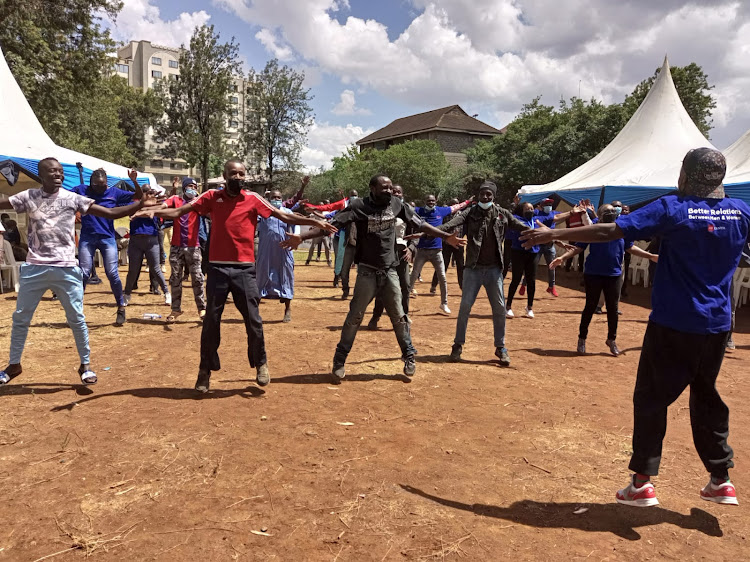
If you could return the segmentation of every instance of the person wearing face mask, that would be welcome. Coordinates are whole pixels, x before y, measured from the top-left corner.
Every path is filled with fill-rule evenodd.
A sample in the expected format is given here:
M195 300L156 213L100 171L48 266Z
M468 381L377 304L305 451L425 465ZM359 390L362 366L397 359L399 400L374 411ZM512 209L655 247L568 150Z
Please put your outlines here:
M536 276L537 268L541 254L540 247L536 245L528 249L523 248L516 232L511 232L508 237L512 240L511 258L512 262L512 278L508 289L507 306L507 318L515 318L515 314L512 309L512 303L515 293L524 276L527 284L527 298L526 317L534 318L533 306L535 294ZM532 203L526 202L517 207L515 216L530 229L536 228L535 212Z
M78 257L83 276L84 291L93 270L93 260L96 250L99 250L103 262L103 266L118 308L116 316L116 324L121 327L126 321L126 302L118 269L118 251L113 220L85 214L81 216L81 229L78 248ZM124 206L142 198L143 192L137 181L137 171L129 170L129 176L135 187L135 193L112 187L108 187L106 170L98 169L92 172L88 185L77 185L72 191L77 194L91 199L98 205L107 208Z
M448 235L425 222L398 198L392 196L393 186L389 177L376 174L369 182L370 193L368 197L356 200L334 217L331 224L337 228L344 228L351 223L356 223L358 234L356 252L358 271L351 303L334 356L332 374L334 381L338 382L345 378L345 364L368 306L373 299L380 296L391 321L404 361L403 373L407 376L413 376L416 371L415 349L412 343L410 332L410 320L403 310L402 303L403 294L399 286L397 270L401 258L396 254L396 219L400 218L420 231L442 239L453 245L462 245L466 242L458 239L455 234ZM320 231L314 229L303 235L291 235L284 245L294 249L303 241L321 235Z
M440 312L447 315L451 313L448 304L448 288L441 239L428 236L422 236L419 241L410 280L410 293L416 294L414 286L421 273L425 263L430 262L433 266L439 281L441 297ZM436 228L443 224L443 219L463 209L470 204L471 199L451 206L437 206L435 195L428 195L425 199L425 205L414 209L416 214L431 226Z
M466 259L464 270L462 296L456 326L456 332L449 360L455 362L460 361L465 341L469 316L480 290L483 286L491 306L493 323L495 354L502 366L510 366L510 358L505 345L506 311L503 290L503 262L504 258L503 241L509 230L520 231L530 227L518 219L508 210L501 207L494 202L498 187L494 183L487 181L480 185L477 204L457 214L454 218L442 225L438 229L449 232L462 226L467 240Z
M606 242L619 239L643 240L660 236L662 240L652 294L652 310L643 341L633 399L634 415L632 454L629 466L633 473L627 486L617 491L616 502L643 507L659 504L651 478L658 474L670 405L690 386L690 416L694 445L711 478L700 492L700 499L721 504L738 505L736 491L729 477L729 470L734 466L732 448L728 445L729 409L721 398L716 386L731 328L731 281L750 233L750 208L740 199L726 198L722 181L726 173L726 160L719 151L703 147L689 151L684 158L677 183L679 194L664 196L615 222L598 224L563 232L539 228L522 238L526 246L562 239L584 242Z
M258 222L259 244L256 265L257 282L261 298L268 299L276 299L285 305L285 312L282 322L287 323L291 321L291 302L294 296L294 259L293 252L280 246L280 243L286 240L288 232L298 232L299 228L286 223L275 217L271 216L267 218L259 217ZM290 215L292 211L284 206L281 192L277 190L271 190L269 201L277 210Z
M554 201L548 198L542 201L540 205L535 210L536 219L549 228L555 228L556 224L561 221L556 219L556 216L560 214L552 208ZM540 247L540 252L544 259L547 266L556 258L556 248L554 242ZM556 289L556 276L554 268L548 268L548 285L547 292L557 298L559 295ZM519 291L519 295L524 296L526 289L526 280L524 276Z
M130 221L130 235L127 252L128 256L128 271L124 291L124 300L126 305L130 303L132 296L132 292L136 287L144 257L147 263L152 287L156 284L164 293L165 305L171 306L171 295L163 273L160 266L160 248L159 239L161 234L158 222L155 218L132 217Z
M600 296L603 293L607 311L608 335L605 343L615 357L621 355L616 343L618 319L619 285L622 272L623 258L625 254L631 254L657 262L658 256L645 251L633 245L632 241L619 239L600 243L577 243L575 249L570 250L550 263L549 268L554 269L569 259L584 252L588 246L590 250L584 266L584 280L586 296L585 306L581 316L577 349L579 354L586 354L586 341L590 324L599 302ZM599 209L599 220L603 223L614 223L618 215L612 205L604 204Z
M245 189L246 167L239 160L230 160L224 163L223 175L226 181L226 188L222 190L210 190L179 207L150 210L141 214L177 220L187 214L212 215L209 254L209 265L206 284L207 308L201 334L200 361L195 390L201 393L209 392L211 372L222 369L218 352L221 341L221 320L227 299L231 292L234 304L243 317L247 339L247 356L251 367L256 369L256 380L259 386L267 386L271 379L267 361L262 318L259 311L260 295L256 279L256 262L254 250L254 241L258 218L274 217L288 224L314 226L332 234L336 229L327 223L292 213L282 212L256 193Z

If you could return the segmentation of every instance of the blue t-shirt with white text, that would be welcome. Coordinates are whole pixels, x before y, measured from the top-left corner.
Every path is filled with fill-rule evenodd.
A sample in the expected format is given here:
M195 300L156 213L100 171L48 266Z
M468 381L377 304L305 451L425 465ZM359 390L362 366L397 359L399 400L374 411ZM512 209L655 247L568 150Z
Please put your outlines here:
M618 217L616 221L627 240L647 239L662 236L652 295L651 321L678 331L697 334L723 333L731 329L730 284L750 231L750 208L743 201L734 198L708 199L670 195L661 198L630 214Z
M120 189L112 187L107 188L101 195L97 195L86 185L79 185L70 190L80 195L94 200L94 203L105 208L112 208L132 204L134 193ZM96 235L115 238L114 221L106 218L86 214L81 216L81 237L84 238L88 236Z

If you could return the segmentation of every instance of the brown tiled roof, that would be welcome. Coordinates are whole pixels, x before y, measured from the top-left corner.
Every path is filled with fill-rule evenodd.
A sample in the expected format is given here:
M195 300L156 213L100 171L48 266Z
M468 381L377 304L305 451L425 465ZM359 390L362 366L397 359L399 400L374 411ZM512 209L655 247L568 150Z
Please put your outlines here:
M497 135L502 132L470 116L459 105L454 105L398 119L381 129L358 141L358 145L399 137L432 130L448 130L487 135Z

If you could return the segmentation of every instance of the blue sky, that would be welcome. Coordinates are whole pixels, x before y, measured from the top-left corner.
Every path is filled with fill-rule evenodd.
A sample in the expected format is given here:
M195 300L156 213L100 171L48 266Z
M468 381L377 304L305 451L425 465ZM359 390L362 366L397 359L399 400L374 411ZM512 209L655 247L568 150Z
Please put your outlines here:
M302 160L310 168L326 164L350 143L399 117L456 103L496 128L506 125L528 101L539 95L546 104L578 94L607 102L619 102L639 81L653 73L667 52L673 65L700 64L708 74L718 102L711 139L718 148L726 148L750 126L750 7L737 0L700 0L696 2L636 0L599 0L594 4L571 0L375 0L124 0L124 8L112 30L118 41L148 39L155 43L176 46L187 41L194 26L212 22L225 38L236 37L245 64L261 69L272 56L306 73L314 98L315 122Z

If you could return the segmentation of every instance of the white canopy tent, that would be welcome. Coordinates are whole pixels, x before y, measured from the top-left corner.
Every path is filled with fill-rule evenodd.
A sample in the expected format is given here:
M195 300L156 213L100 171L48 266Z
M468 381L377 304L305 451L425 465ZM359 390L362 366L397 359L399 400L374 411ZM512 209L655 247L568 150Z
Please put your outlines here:
M108 175L108 182L111 187L122 181L130 182L127 168L58 146L49 137L39 122L9 68L1 49L0 50L0 129L3 133L0 137L0 169L2 173L0 183L0 194L9 195L37 186L38 161L46 157L53 157L58 159L64 167L66 177L63 186L68 189L80 184L80 175L76 163L82 164L83 179L86 183L94 169L104 168ZM155 177L151 174L139 173L138 180L141 184L150 183L151 186L158 186Z
M727 161L727 173L724 181L726 193L730 196L740 198L750 205L750 130L743 135L733 144L723 152Z
M519 195L523 201L535 203L549 196L556 195L571 204L583 199L590 199L595 203L619 200L624 204L633 205L653 199L676 189L681 163L688 150L700 147L713 147L695 125L682 104L672 79L667 57L650 91L638 109L613 141L592 159L554 182L542 185L527 185L520 190Z

